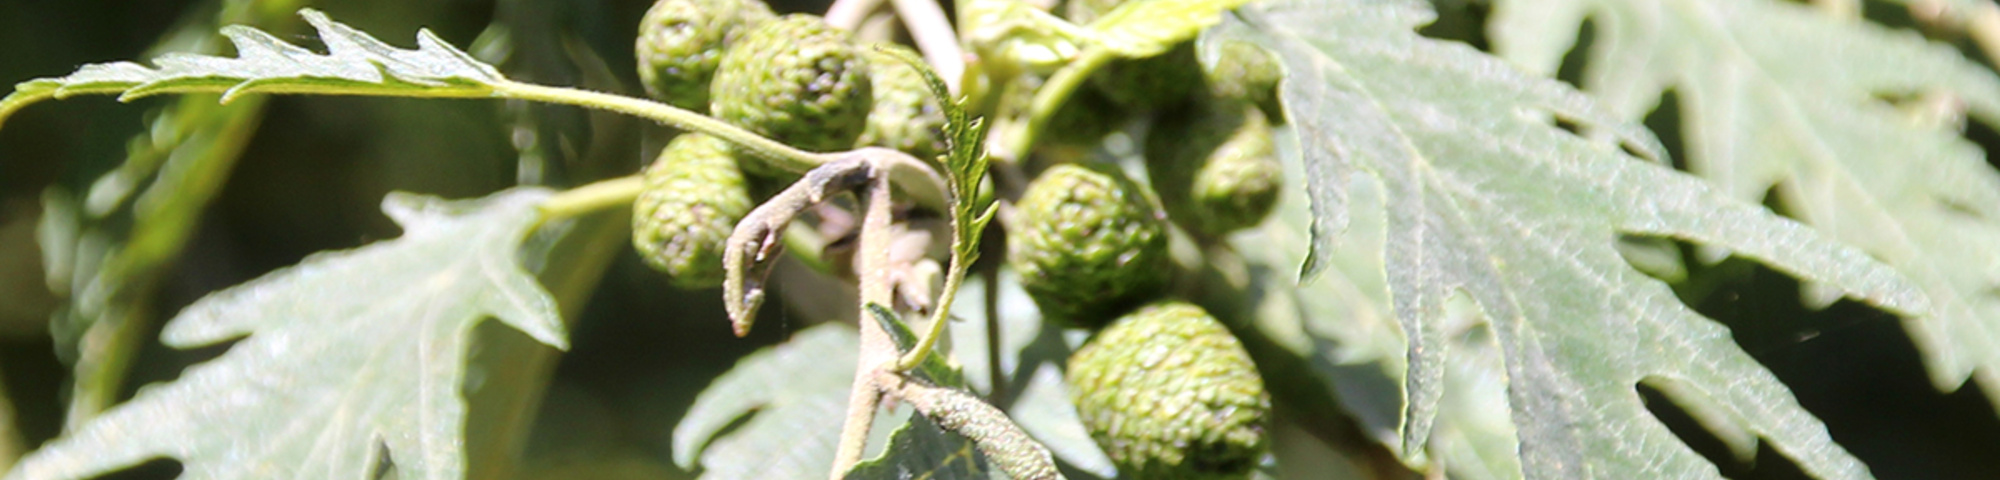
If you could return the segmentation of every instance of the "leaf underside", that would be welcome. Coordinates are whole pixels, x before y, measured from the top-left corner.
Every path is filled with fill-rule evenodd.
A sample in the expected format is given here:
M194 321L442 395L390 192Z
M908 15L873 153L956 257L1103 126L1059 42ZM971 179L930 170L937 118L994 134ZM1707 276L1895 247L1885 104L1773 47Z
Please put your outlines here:
M853 376L852 367L856 362L858 336L850 327L827 324L800 331L785 343L752 353L703 390L672 433L674 463L685 469L703 468L703 478L825 478L833 458ZM748 414L750 418L739 426L730 427Z
M369 478L383 459L392 462L399 479L457 479L465 474L462 383L471 328L484 318L495 317L546 344L566 348L565 334L552 298L515 260L520 241L540 221L536 207L549 193L524 187L473 201L453 201L396 193L384 200L384 210L406 230L403 237L355 249L311 256L299 264L210 295L188 307L166 325L162 341L176 348L194 348L242 338L219 358L187 369L178 380L149 388L24 459L7 478L44 480L93 477L163 456L179 460L188 478Z
M1624 119L1642 118L1670 89L1678 96L1690 172L1703 176L1730 196L1757 203L1775 186L1779 201L1791 215L1879 258L1916 283L1933 302L1932 316L1904 322L1931 372L1933 384L1945 391L1955 390L1976 372L2000 381L2000 267L2000 179L1978 147L1960 137L1954 121L1924 121L1922 95L1948 95L1984 123L2000 126L2000 78L1947 46L1866 22L1833 18L1800 4L1765 0L1508 0L1496 2L1494 40L1499 53L1533 70L1552 72L1587 17L1598 26L1583 74L1585 87ZM1988 398L2000 401L2000 382L1985 381ZM1919 97L1899 108L1877 97Z
M234 58L178 53L165 54L153 60L154 68L127 61L85 65L68 76L30 80L16 85L15 91L0 100L0 124L21 107L43 100L89 94L117 94L123 100L168 93L221 93L224 103L240 95L255 93L297 93L432 97L476 97L489 94L491 85L506 81L496 68L479 61L426 30L419 30L417 50L398 49L351 27L332 21L317 10L305 9L299 13L315 27L328 52L323 55L288 43L264 31L244 26L225 26L221 33L231 41L239 56Z
M1434 18L1427 3L1319 0L1252 6L1221 26L1220 36L1255 42L1279 55L1288 72L1280 94L1296 130L1314 213L1313 248L1303 272L1309 276L1327 265L1328 249L1346 223L1346 184L1359 171L1379 181L1386 211L1383 250L1392 309L1408 341L1403 453L1417 457L1425 447L1439 406L1449 345L1442 319L1449 297L1463 294L1488 319L1507 371L1509 408L1519 430L1521 467L1528 478L1614 478L1638 471L1654 478L1715 478L1717 469L1682 443L1645 409L1634 386L1650 377L1681 382L1718 403L1729 421L1770 441L1773 447L1821 478L1867 478L1866 468L1830 440L1823 425L1800 407L1787 389L1734 344L1726 329L1688 310L1664 285L1633 270L1614 249L1619 234L1666 236L1726 248L1802 277L1837 287L1864 301L1905 313L1928 309L1925 298L1886 266L1757 206L1724 198L1699 180L1621 153L1621 147L1652 158L1662 157L1656 139L1553 80L1536 78L1461 44L1422 39L1412 29ZM1591 142L1549 124L1550 115L1605 133L1610 142Z

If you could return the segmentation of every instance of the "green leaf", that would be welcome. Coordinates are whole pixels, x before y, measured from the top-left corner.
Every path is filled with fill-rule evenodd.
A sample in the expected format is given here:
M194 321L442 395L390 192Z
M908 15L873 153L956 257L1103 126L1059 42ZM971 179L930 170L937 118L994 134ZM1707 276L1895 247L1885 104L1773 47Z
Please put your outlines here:
M1273 219L1227 240L1252 273L1247 289L1234 293L1243 304L1234 309L1212 308L1218 318L1250 318L1251 327L1276 343L1273 347L1303 360L1304 372L1333 395L1366 437L1386 445L1400 445L1401 385L1405 368L1404 343L1389 301L1382 255L1386 221L1376 181L1358 181L1350 183L1350 224L1337 249L1332 249L1327 271L1308 283L1300 283L1294 270L1309 253L1311 214L1305 192L1287 190L1274 210ZM1452 479L1521 479L1516 432L1507 410L1505 373L1499 352L1476 315L1448 309L1443 330L1451 340L1437 420L1428 447L1430 456L1443 465ZM1304 178L1306 172L1298 155L1281 155L1287 178ZM1266 377L1285 374L1280 364L1259 361ZM1293 468L1278 446L1280 468ZM1265 354L1254 350L1265 346L1246 341L1254 355Z
M891 435L888 445L881 456L861 462L846 474L846 478L861 480L892 479L905 480L986 480L992 477L983 458L970 441L945 431L922 415L915 415L910 422L906 423Z
M683 469L703 468L703 478L825 478L833 459L852 384L859 336L849 327L837 324L824 324L797 333L789 342L752 353L704 390L673 432L673 461ZM733 427L746 414L751 418Z
M192 478L365 478L375 471L385 452L400 479L457 479L465 472L462 385L469 336L480 319L494 317L549 345L566 348L562 324L548 293L515 260L520 241L541 220L536 206L548 196L545 190L523 188L479 200L451 202L407 194L391 194L382 208L406 230L401 238L347 251L316 255L294 266L203 298L171 320L161 337L170 347L195 348L244 337L218 359L188 369L177 381L149 388L23 460L8 479L90 478L162 456L178 459Z
M299 12L317 29L329 52L323 55L285 42L275 36L250 27L231 26L221 29L240 55L236 58L170 53L154 59L155 68L127 62L84 65L69 76L31 80L17 85L15 91L0 100L0 124L17 109L41 100L88 94L118 94L120 101L167 93L221 93L224 103L243 94L260 93L365 95L427 97L482 97L492 92L491 85L506 81L494 67L484 64L425 30L419 30L417 50L397 49L351 27L332 21L318 11L306 9Z
M1427 442L1443 390L1449 342L1442 316L1449 297L1465 294L1488 319L1507 368L1510 410L1519 430L1522 469L1529 478L1562 478L1642 471L1657 477L1716 477L1716 468L1682 443L1643 407L1634 386L1648 376L1678 379L1716 400L1745 428L1822 478L1866 478L1866 468L1832 441L1822 424L1802 409L1784 386L1733 343L1727 330L1687 309L1664 285L1631 269L1614 247L1620 233L1663 236L1728 248L1800 276L1843 288L1862 300L1902 312L1923 312L1927 300L1905 280L1865 255L1751 204L1726 199L1696 179L1623 154L1619 145L1582 139L1546 122L1547 115L1568 119L1648 157L1660 157L1658 142L1637 125L1624 123L1561 83L1524 74L1465 45L1424 39L1413 30L1434 18L1426 2L1356 2L1321 0L1254 5L1221 26L1223 37L1251 41L1276 52L1288 70L1280 92L1308 173L1307 188L1314 209L1313 250L1303 270L1307 277L1325 267L1335 235L1346 225L1346 187L1357 172L1379 180L1386 210L1384 263L1393 310L1409 343L1402 445L1405 455L1418 455Z
M1836 19L1794 3L1764 0L1678 0L1665 3L1612 0L1510 0L1496 3L1495 44L1503 55L1539 71L1552 71L1586 16L1596 20L1598 39L1583 70L1583 84L1622 118L1643 118L1669 89L1677 92L1690 169L1732 197L1759 202L1774 186L1785 211L1829 235L1867 251L1915 282L1933 302L1930 318L1907 318L1903 324L1922 353L1935 387L1952 392L1978 371L1988 398L2000 403L2000 297L1992 294L2000 285L2000 178L1977 146L1961 137L1955 127L1925 122L1876 98L1945 94L1969 107L1971 115L1989 125L2000 125L2000 78L1948 45L1929 43L1916 34L1864 22ZM1573 12L1552 19L1550 11Z
M1202 30L1219 22L1223 12L1247 3L1249 0L1150 0L1123 2L1116 8L1095 20L1088 26L1095 34L1096 43L1122 56L1137 58L1158 55L1181 43L1194 39Z
M878 49L877 52L887 54L909 64L921 74L943 110L947 121L944 130L950 152L944 160L946 178L950 184L952 219L955 230L953 241L954 277L962 277L967 267L977 260L980 234L994 217L998 206L990 201L982 207L979 201L979 189L989 171L990 159L986 154L984 118L973 118L963 105L965 98L954 99L943 80L919 58L904 50Z

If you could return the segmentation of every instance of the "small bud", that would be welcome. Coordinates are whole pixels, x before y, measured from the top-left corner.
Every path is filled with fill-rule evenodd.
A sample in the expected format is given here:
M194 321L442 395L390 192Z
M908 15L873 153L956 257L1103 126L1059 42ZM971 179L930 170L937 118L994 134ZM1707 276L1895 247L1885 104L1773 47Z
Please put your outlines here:
M759 134L805 150L820 152L851 149L865 127L873 102L870 67L860 52L850 44L849 34L828 25L819 17L794 13L761 24L751 30L724 55L710 91L712 115Z
M721 284L724 274L722 259L728 239L736 225L754 206L732 147L728 142L704 134L690 133L674 138L644 173L645 188L634 203L633 243L647 265L669 275L674 285L683 288L710 288Z
M645 14L641 21L635 48L639 77L647 93L654 98L685 109L704 111L708 109L710 84L725 51L736 42L752 27L775 16L761 0L658 0Z
M1008 238L1009 264L1020 274L1022 286L1047 317L1090 327L1100 326L1106 317L1149 299L1165 286L1173 271L1163 216L1141 187L1113 168L1063 164L1051 167L1030 183L1017 205Z
M1257 368L1238 340L1219 322L1197 306L1174 300L1152 304L1119 318L1070 356L1066 376L1081 420L1118 469L1121 478L1170 479L1245 479L1269 449L1265 427L1271 404Z

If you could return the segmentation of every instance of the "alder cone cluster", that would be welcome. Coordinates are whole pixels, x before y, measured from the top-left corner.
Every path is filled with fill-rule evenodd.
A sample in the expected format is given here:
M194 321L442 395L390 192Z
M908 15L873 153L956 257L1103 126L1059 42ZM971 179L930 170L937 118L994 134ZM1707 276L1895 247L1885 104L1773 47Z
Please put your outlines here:
M801 149L818 152L852 149L864 129L874 100L869 64L860 50L851 44L849 34L828 25L819 17L793 13L759 25L725 53L710 89L712 115L758 134Z
M649 96L684 109L706 111L709 103L709 86L724 53L752 27L775 17L767 5L757 0L662 0L655 3L642 18L635 47L639 78Z

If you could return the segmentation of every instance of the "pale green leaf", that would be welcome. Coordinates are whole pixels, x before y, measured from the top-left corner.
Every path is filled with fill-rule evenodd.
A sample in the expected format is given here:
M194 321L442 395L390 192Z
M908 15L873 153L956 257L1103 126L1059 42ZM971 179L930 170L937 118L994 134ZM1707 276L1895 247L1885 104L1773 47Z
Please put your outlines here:
M1202 30L1219 22L1223 12L1249 2L1246 0L1149 0L1124 2L1087 26L1095 33L1094 41L1102 46L1125 57L1148 57L1164 53L1175 45L1194 39Z
M850 326L825 324L799 332L786 343L752 353L703 391L673 432L673 461L683 468L702 467L704 478L825 478L832 463L852 384L859 338ZM747 414L751 418L731 427Z
M1623 154L1617 144L1581 139L1545 121L1552 115L1600 132L1645 156L1660 156L1657 140L1559 83L1534 77L1461 44L1423 39L1413 29L1433 19L1426 3L1322 0L1253 5L1221 26L1224 37L1252 41L1277 53L1287 70L1280 92L1303 156L1314 215L1313 246L1305 274L1325 267L1334 237L1346 224L1346 185L1358 172L1379 180L1386 210L1384 262L1391 305L1408 341L1402 450L1413 455L1425 448L1443 391L1449 347L1443 309L1454 294L1469 297L1489 321L1507 371L1510 414L1519 429L1521 465L1528 478L1611 478L1642 471L1655 478L1715 478L1717 469L1677 439L1641 403L1634 386L1647 377L1675 378L1714 398L1740 422L1811 473L1826 478L1866 478L1866 468L1838 446L1780 382L1735 345L1726 329L1689 311L1664 285L1633 270L1614 248L1620 233L1663 236L1727 248L1898 312L1922 312L1926 299L1895 272L1857 251L1758 207L1713 193L1702 181Z
M1286 190L1269 221L1228 239L1247 265L1251 283L1239 295L1243 311L1216 310L1217 316L1249 318L1252 326L1288 353L1303 358L1308 374L1336 396L1341 407L1368 438L1387 445L1400 445L1401 384L1405 367L1404 342L1390 307L1382 256L1385 220L1377 183L1360 179L1350 183L1350 223L1337 248L1332 249L1328 268L1320 277L1301 284L1294 271L1310 250L1309 226L1312 217L1304 191ZM1450 478L1503 480L1521 478L1516 431L1509 416L1501 357L1483 326L1461 312L1450 312L1445 330L1451 340L1438 416L1428 447L1430 456L1443 465ZM1287 178L1303 178L1305 169L1297 154L1281 155ZM1282 445L1277 448L1280 470L1311 467L1287 459ZM1278 146L1287 153L1297 145L1287 142Z
M409 50L393 47L357 30L331 20L317 10L305 9L300 12L317 30L328 51L324 55L288 43L268 33L249 27L231 26L221 29L239 54L237 58L171 53L153 59L154 68L127 61L85 65L69 76L31 80L17 85L15 91L0 101L0 123L21 107L42 100L88 94L119 94L121 101L165 93L221 93L223 102L249 93L322 94L432 97L480 97L492 92L492 85L506 80L497 70L445 42L427 30L418 31L418 49Z
M176 348L196 348L243 337L218 359L188 369L177 381L149 388L24 459L8 479L90 478L162 456L178 460L191 478L368 478L386 453L400 479L457 479L466 469L462 450L465 406L460 394L469 337L478 321L492 316L551 346L566 347L562 324L549 295L515 260L521 239L541 220L536 207L547 195L546 190L523 188L474 201L455 202L397 193L384 200L384 210L406 229L402 237L352 250L316 255L294 266L210 295L187 308L166 325L162 341Z
M1865 22L1832 18L1799 4L1768 0L1509 0L1496 3L1495 43L1501 53L1533 69L1551 72L1586 17L1595 21L1597 36L1583 71L1583 85L1623 118L1642 118L1668 90L1677 91L1689 169L1734 198L1759 202L1774 185L1781 204L1790 214L1840 240L1858 246L1914 281L1933 302L1930 318L1908 318L1903 324L1923 354L1935 386L1954 391L1976 372L1990 380L2000 380L2000 266L2000 176L1987 164L1986 155L1950 126L1924 121L1877 98L1917 95L1946 96L1989 125L2000 125L2000 78L1948 46ZM2000 403L2000 381L1985 381L1988 397ZM1573 12L1555 19L1544 15L1548 11Z

